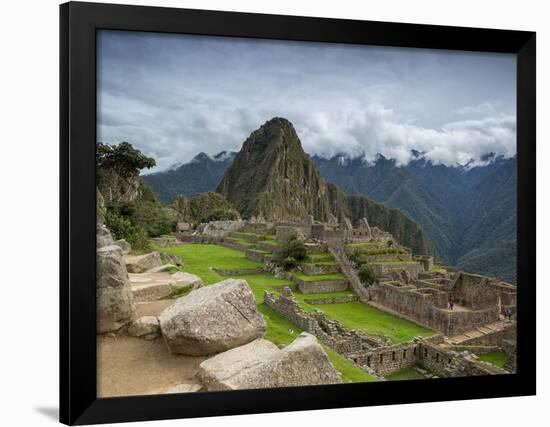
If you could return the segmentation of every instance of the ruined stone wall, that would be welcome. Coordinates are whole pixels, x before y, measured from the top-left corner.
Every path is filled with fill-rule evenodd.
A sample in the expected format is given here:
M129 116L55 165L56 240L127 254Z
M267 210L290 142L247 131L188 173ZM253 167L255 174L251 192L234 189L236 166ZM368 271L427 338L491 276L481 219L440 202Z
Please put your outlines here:
M346 329L337 321L328 319L323 312L317 311L312 313L308 313L301 309L298 303L295 299L290 288L284 288L281 296L278 298L272 293L265 291L264 296L264 304L273 309L306 332L310 333L337 352L344 355L377 345L379 344L375 341L357 332Z
M428 272L433 269L434 265L434 260L433 256L432 256L418 255L420 256L415 256L414 259L415 260L422 264L424 271Z
M447 329L445 324L436 324L432 321L433 299L432 295L415 292L416 288L411 285L406 285L399 282L384 282L376 285L371 288L371 296L374 301L425 324L443 332Z
M293 275L293 281L297 283L300 290L303 294L327 293L343 291L348 289L348 284L347 280L340 279L336 280L309 281L305 281Z
M461 352L446 348L423 341L418 348L419 362L422 366L436 374L443 377L456 377L503 374L508 372L489 363L480 361L476 355L465 351Z
M453 336L485 324L497 321L499 317L497 304L483 310L469 311L450 311L446 309L448 296L446 292L431 288L417 288L412 285L405 285L399 282L383 282L372 287L371 293L373 301L398 312L420 323L449 336Z
M359 352L348 355L349 358L361 367L371 369L376 373L384 376L416 364L418 359L417 354L418 343L414 342L407 343L402 343Z
M346 238L346 234L344 230L331 230L325 229L323 233L323 240L329 244L330 245L334 245L343 247L345 243Z
M502 350L505 352L506 356L504 367L507 371L515 373L517 369L517 344L515 339L513 340L502 340Z
M378 264L374 263L370 265L378 276L385 276L389 275L393 271L398 270L402 270L407 271L412 278L416 279L419 273L423 271L422 265L418 263L401 263L398 262L394 263L388 263Z
M499 320L499 310L497 305L485 309L473 311L451 311L446 313L449 317L449 324L446 335L451 336L456 335L486 324L495 322Z
M447 376L446 368L452 363L454 355L452 351L443 349L441 346L434 345L427 342L421 342L418 348L418 361L423 367L440 376Z
M501 347L504 340L516 340L516 322L512 321L503 325L498 329L490 333L485 334L481 336L468 339L461 342L462 345L481 346L496 346Z
M310 304L316 305L319 304L336 304L352 302L358 301L358 296L354 295L347 295L345 296L330 297L318 298L313 297L309 298L304 298L304 301Z
M358 259L360 263L369 262L375 262L408 261L412 261L412 254L408 253L404 254L385 254L371 255L363 254L359 255Z
M459 304L475 310L483 309L492 306L496 306L498 303L498 295L488 278L480 275L462 272L459 272L453 285L451 293L453 299Z

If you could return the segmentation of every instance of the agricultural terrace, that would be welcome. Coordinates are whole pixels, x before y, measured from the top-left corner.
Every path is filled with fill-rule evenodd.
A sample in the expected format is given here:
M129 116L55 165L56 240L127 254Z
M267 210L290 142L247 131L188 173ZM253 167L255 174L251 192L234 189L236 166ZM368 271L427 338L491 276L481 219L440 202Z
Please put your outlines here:
M361 330L370 335L376 337L383 334L396 343L410 340L416 336L431 336L434 332L416 324L396 317L377 309L358 302L352 302L337 304L311 304L306 299L352 295L350 291L345 291L310 294L295 293L296 299L305 311L322 310L328 317L339 321L347 328ZM228 270L259 269L264 264L247 258L244 251L214 244L184 244L176 247L162 248L158 250L179 256L184 264L182 270L201 277L206 286L227 279L212 269ZM266 338L277 344L287 344L293 341L301 331L298 327L276 312L263 304L264 291L280 293L284 286L296 286L293 281L275 278L272 274L266 272L257 274L234 275L230 277L241 278L247 281L251 287L259 309L266 320L268 328ZM346 381L357 382L371 381L375 379L342 356L325 346L324 347L333 364ZM318 281L340 279L345 277L340 273L315 275L295 274L305 281ZM262 243L266 241L260 233L238 233L243 235L242 246L254 248L251 239L261 239ZM322 262L335 263L329 253L311 254L308 261L312 263ZM231 239L241 239L236 236Z

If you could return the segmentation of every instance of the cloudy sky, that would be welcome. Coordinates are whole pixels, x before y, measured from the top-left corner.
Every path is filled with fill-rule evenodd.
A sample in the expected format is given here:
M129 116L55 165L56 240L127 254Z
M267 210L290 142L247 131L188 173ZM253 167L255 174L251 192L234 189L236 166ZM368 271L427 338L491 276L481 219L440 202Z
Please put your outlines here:
M489 152L510 156L516 153L515 99L515 59L514 55L358 46L352 45L107 31L98 34L98 141L109 143L127 141L157 160L157 170L165 169L174 164L188 161L201 151L212 155L224 150L238 151L250 133L274 116L284 117L293 122L306 152L327 157L339 153L365 156L366 161L372 161L378 152L405 165L410 159L412 149L424 152L432 161L452 165L478 159Z

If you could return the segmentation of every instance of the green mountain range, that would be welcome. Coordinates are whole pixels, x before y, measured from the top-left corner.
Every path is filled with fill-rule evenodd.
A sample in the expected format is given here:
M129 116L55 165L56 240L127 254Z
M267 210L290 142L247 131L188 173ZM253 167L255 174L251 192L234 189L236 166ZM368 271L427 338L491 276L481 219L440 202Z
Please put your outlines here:
M287 214L300 215L311 209L321 220L329 211L337 216L345 215L355 220L366 213L370 221L397 236L395 231L403 229L405 222L417 237L410 239L412 248L418 253L431 250L431 240L440 259L463 270L490 275L516 283L516 159L487 155L482 166L448 166L431 162L415 151L415 159L405 166L398 166L395 161L381 156L373 163L366 163L361 157L351 158L345 155L338 155L328 159L317 156L310 157L303 152L299 139L290 123L283 119L273 119L252 134L243 145L240 158L233 170L229 168L239 156L235 153L222 152L212 158L201 152L190 162L164 171L142 177L163 203L171 203L179 192L191 198L199 193L217 189L245 215L249 215L268 212L281 219ZM420 234L412 224L408 217L421 225L424 232ZM309 197L317 191L322 195L318 200ZM373 208L381 204L392 209ZM299 195L293 203L292 192ZM406 214L400 216L396 209ZM425 243L415 243L416 238Z
M328 159L313 157L323 176L328 180L337 184L346 192L364 195L389 207L398 208L422 225L436 246L438 255L442 260L463 270L496 276L511 282L516 282L516 158L504 158L488 154L484 159L484 165L474 167L437 165L423 158L420 153L416 153L416 158L405 166L398 166L395 161L381 156L373 163L367 163L361 158L350 158L342 154Z
M341 221L346 217L356 224L366 215L372 225L391 232L398 241L412 248L415 253L433 253L433 246L420 226L396 209L389 209L381 204L375 203L363 196L349 196L337 186L326 181L321 175L315 163L304 151L299 138L293 126L287 119L275 118L267 122L249 136L225 173L216 190L226 198L240 213L243 217L262 216L269 220L285 220L302 219L311 214L316 220L327 221L332 214Z

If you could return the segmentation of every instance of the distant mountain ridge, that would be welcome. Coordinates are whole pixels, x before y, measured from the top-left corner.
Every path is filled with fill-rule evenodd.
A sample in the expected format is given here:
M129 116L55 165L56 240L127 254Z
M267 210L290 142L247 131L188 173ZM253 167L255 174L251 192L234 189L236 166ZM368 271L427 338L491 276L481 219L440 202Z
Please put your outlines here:
M311 214L316 220L327 221L332 214L341 221L346 218L357 224L361 218L366 216L371 224L389 232L401 243L412 248L415 253L434 253L432 243L419 225L396 209L390 209L363 196L349 196L336 185L328 182L322 177L315 162L304 152L299 138L292 124L284 118L272 118L249 136L225 173L216 190L221 194L246 218L261 216L269 220L283 220L302 219Z
M440 258L446 262L468 271L495 276L511 282L516 282L516 238L517 162L515 157L507 159L490 153L482 159L483 165L474 166L470 164L450 166L434 163L426 159L418 151L413 153L415 158L405 166L398 166L394 160L379 156L376 162L369 164L360 157L351 157L340 154L327 159L319 156L310 157L316 164L322 178L337 185L346 193L363 195L388 207L399 209L420 225L433 243ZM214 191L237 154L233 152L221 152L212 157L200 152L193 160L171 170L143 176L144 181L148 183L163 203L171 203L179 193L192 197L201 192Z
M490 154L485 157L482 166L460 165L452 167L434 164L417 153L417 157L405 166L397 166L395 161L381 156L373 163L365 163L361 157L351 158L344 155L338 155L328 159L317 156L313 157L324 177L350 193L363 194L387 206L400 209L422 225L434 243L441 259L464 270L493 275L512 282L516 281L516 228L517 162L515 157L507 158Z
M202 193L214 190L223 176L226 170L232 162L236 154L235 152L223 151L211 157L203 152L199 153L190 161L186 163L175 165L167 170L146 175L142 175L143 181L149 185L162 203L167 204L173 202L178 194L182 194L190 198Z

